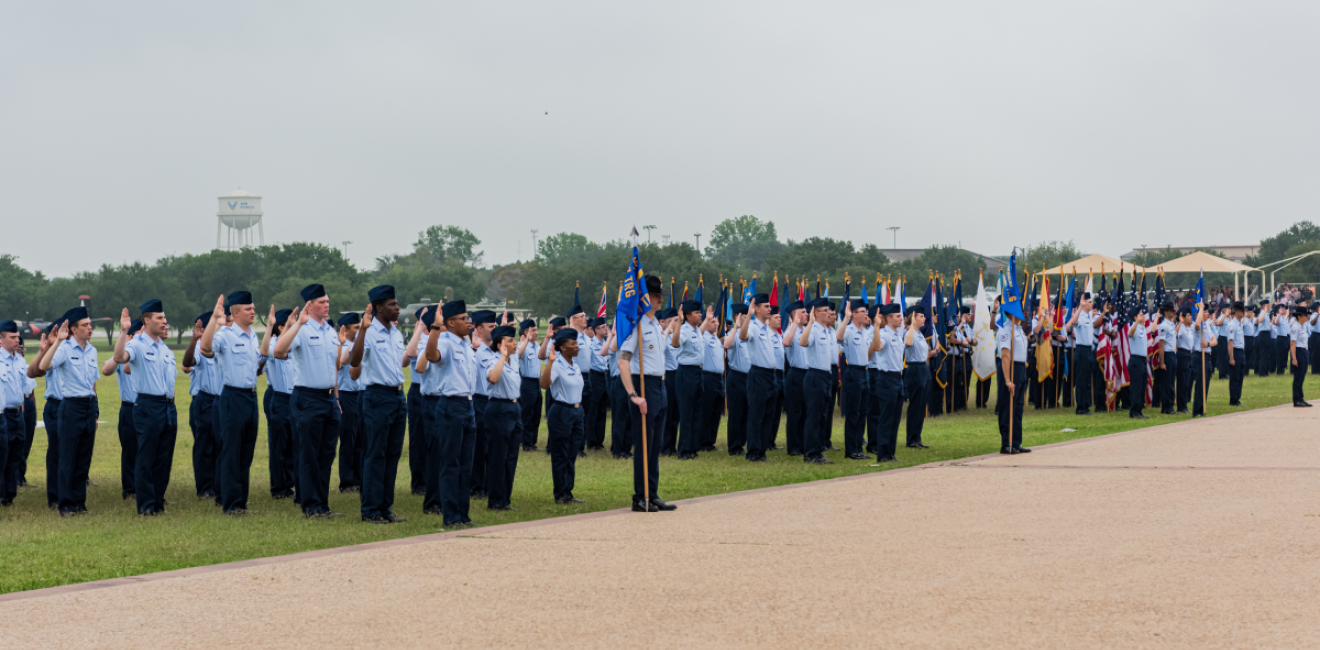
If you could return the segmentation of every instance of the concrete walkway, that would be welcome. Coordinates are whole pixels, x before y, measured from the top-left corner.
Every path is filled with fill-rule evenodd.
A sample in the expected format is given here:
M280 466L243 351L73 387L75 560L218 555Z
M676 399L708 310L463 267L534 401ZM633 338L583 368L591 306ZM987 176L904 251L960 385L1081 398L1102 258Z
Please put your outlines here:
M1203 648L1320 647L1320 410L1282 407L1175 424L1041 448L1031 455L990 457L683 502L676 513L639 514L614 512L424 537L0 597L0 647L211 648L435 647L620 648Z

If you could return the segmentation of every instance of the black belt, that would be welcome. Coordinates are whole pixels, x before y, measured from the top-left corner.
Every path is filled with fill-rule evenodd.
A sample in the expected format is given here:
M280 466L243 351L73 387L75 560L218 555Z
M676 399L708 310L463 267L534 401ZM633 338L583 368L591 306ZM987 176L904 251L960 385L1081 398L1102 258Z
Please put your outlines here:
M301 386L295 386L294 390L315 394L322 394L333 395L335 389L331 388L313 388Z
M217 394L213 394L203 390L199 390L199 396L204 395L213 398L215 398L219 396Z
M470 402L473 400L472 396L447 396L443 395L438 397L453 401Z
M901 371L887 371L876 369L875 370L879 373L883 375L898 376L902 374Z
M256 386L250 388L238 387L229 385L225 385L222 390L229 389L239 391L256 393Z
M77 397L69 397L63 398L63 401L95 401L97 397L93 396L79 396Z
M6 408L4 410L4 414L18 414L20 411L20 409L16 407Z
M831 372L826 370L811 369L807 369L806 372L809 373L820 373L828 376Z
M165 396L139 393L137 397L139 401L145 400L148 401L153 401L164 402L172 404L174 403L174 398L170 398Z
M579 408L580 404L571 404L564 402L555 401L554 404L575 409Z
M371 384L367 386L368 391L374 389L381 390L386 390L390 391L399 392L402 390L401 386L391 386L379 384Z
M492 397L488 400L495 402L516 404L519 400L515 398L513 399L499 398Z

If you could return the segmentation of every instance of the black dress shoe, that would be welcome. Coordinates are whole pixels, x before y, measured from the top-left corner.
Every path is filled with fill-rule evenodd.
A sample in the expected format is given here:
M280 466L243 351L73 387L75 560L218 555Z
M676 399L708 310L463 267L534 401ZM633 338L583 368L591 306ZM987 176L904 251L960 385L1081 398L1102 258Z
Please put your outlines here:
M499 511L508 512L517 511L517 509L509 505L504 505L502 506L498 506L492 507L488 506L488 510L495 511Z
M855 453L845 456L849 459L856 460L868 460L872 457L863 453Z
M908 448L919 449L925 449L930 448L922 443L918 442L916 443L906 445Z
M1009 455L1016 453L1011 447L1003 446L999 452L1000 454Z
M411 491L411 494L415 496L425 496L426 494L425 490L423 489L415 489Z
M803 456L803 452L800 450L790 449L787 451L787 455L792 456Z
M665 502L658 497L654 496L650 498L650 504L654 507L661 511L673 511L677 509L677 505L670 504Z
M121 496L124 501L130 498L135 496L135 491L131 490L122 491Z
M408 519L398 516L391 512L387 512L384 517L389 523L405 523Z
M1031 453L1032 449L1019 446L1015 446L1013 449L1013 453L1017 454L1024 453Z
M1310 403L1297 401L1298 402L1294 402L1293 406L1299 408L1309 407Z
M1234 401L1229 403L1230 406L1242 406L1242 403L1239 401Z
M1078 409L1075 414L1078 415L1090 415L1092 412L1088 409Z
M634 499L632 505L632 511L637 512L658 512L659 510L654 504L642 499Z
M875 447L866 447L864 451L867 453L873 454L877 453L877 451Z
M427 508L423 510L423 515L428 515L443 516L443 509L431 507L433 508Z
M0 506L5 507L11 507L15 504L12 499L4 499L0 501Z
M697 459L698 455L695 453L688 454L679 454L677 458L679 460L688 460Z
M1313 405L1311 403L1304 401L1300 403L1305 407L1312 407Z
M808 458L804 459L804 462L820 465L824 465L833 464L831 460L821 457L819 458Z
M780 447L772 444L766 449L769 451L774 451L779 450L782 448Z
M896 462L896 458L890 454L885 456L881 456L876 459L877 463L890 462Z
M732 456L743 455L745 454L745 449L742 447L736 447L730 449L728 453Z
M1143 414L1132 414L1131 416L1130 414L1130 419L1134 419L1143 420L1149 419L1148 417Z
M1185 409L1181 410L1176 411L1176 414L1183 415L1185 415L1189 414L1189 411Z
M746 459L749 462L767 462L767 457L763 455L759 455L757 456L753 456Z

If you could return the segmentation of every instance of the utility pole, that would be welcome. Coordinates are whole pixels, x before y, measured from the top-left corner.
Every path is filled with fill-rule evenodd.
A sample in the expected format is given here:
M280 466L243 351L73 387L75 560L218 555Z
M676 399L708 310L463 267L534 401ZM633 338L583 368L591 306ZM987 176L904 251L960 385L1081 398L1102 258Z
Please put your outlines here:
M654 225L647 225L642 227L647 231L648 237L648 244L651 243L651 230L658 228Z
M344 248L344 257L346 261L348 258L348 246L354 242L346 240L341 242Z
M537 250L537 236L540 230L536 229L531 229L531 232L533 240L533 258L535 257Z
M701 251L700 246L700 241L701 233L695 233L694 236L696 239L696 248L699 255Z
M901 227L896 226L892 227L885 228L893 233L893 248L895 249L897 248L896 243L896 238L897 232Z

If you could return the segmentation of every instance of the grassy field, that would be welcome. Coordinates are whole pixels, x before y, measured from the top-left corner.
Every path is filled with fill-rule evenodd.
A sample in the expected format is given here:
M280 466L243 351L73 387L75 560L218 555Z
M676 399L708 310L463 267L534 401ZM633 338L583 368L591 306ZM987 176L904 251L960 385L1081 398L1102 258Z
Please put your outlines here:
M97 438L87 503L94 516L64 519L47 509L42 488L20 490L15 506L0 510L0 593L25 590L404 537L441 531L439 517L422 515L421 498L410 494L406 444L396 487L396 512L409 521L384 527L358 521L358 495L337 493L337 469L331 488L331 507L349 516L335 520L306 520L291 501L270 499L264 421L253 464L250 506L256 514L243 518L224 517L212 501L196 499L191 466L192 436L186 425L188 401L186 376L179 376L180 428L170 489L169 517L137 517L133 502L120 500L119 449L116 428L119 401L113 378L98 381L102 423ZM990 409L928 419L923 438L931 450L900 449L897 463L872 468L869 462L844 459L841 451L827 453L835 465L810 465L781 451L771 452L768 463L751 464L722 452L706 453L693 462L661 458L660 496L670 500L858 474L995 452L999 444L996 421ZM548 455L539 452L521 455L512 502L519 511L495 513L485 509L484 501L474 504L471 515L478 525L491 525L627 507L632 489L632 462L613 459L607 452L595 452L578 462L575 495L587 502L572 507L553 503ZM1029 406L1024 421L1024 443L1030 446L1099 435L1181 420L1188 416L1161 416L1148 409L1151 420L1133 421L1124 413L1077 417L1068 409L1036 413ZM1290 403L1291 376L1248 377L1241 407L1227 407L1227 381L1212 381L1209 391L1210 415ZM27 480L44 488L45 433L38 427ZM833 442L842 447L842 420L835 420ZM1316 384L1308 378L1308 392L1316 396Z

